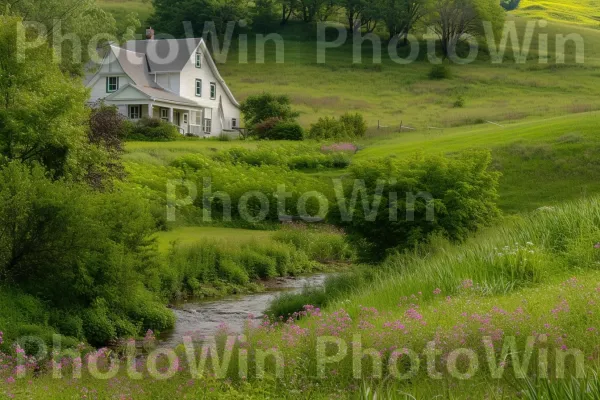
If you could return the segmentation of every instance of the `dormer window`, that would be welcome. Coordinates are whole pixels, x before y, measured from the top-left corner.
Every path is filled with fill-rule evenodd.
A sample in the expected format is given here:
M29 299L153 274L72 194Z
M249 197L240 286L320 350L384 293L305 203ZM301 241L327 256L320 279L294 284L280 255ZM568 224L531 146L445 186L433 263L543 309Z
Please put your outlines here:
M119 77L107 77L106 80L106 92L108 93L112 93L118 91L119 87Z
M199 51L197 51L195 55L195 64L196 68L201 68L202 66L202 53Z

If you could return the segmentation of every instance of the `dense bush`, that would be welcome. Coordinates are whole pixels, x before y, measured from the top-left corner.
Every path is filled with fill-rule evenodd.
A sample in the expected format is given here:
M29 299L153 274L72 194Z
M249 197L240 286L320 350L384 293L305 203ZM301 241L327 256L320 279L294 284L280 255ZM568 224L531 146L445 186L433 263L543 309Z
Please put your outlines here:
M182 136L175 125L157 118L143 118L138 121L129 124L127 136L127 140L148 141L171 141L176 140Z
M243 114L246 125L249 129L250 135L263 139L269 139L270 133L276 126L281 123L294 122L299 114L291 108L290 99L284 95L278 96L268 93L261 94L248 97L241 105L240 109ZM293 130L290 126L286 126L287 131ZM291 139L295 141L300 139Z
M275 117L271 117L259 123L255 124L252 130L252 136L258 139L265 140L302 140L304 133L302 128L298 123L289 120L285 120Z
M145 202L128 190L100 193L82 185L49 180L41 168L30 168L17 162L12 162L0 169L0 225L7 228L6 234L0 236L0 283L8 282L26 293L32 293L58 313L52 320L63 333L74 336L82 333L92 344L102 344L118 335L117 325L123 328L126 324L116 322L130 320L130 326L136 326L147 316L139 315L137 320L127 313L129 305L136 302L140 293L147 293L142 284L146 279L143 273L159 267L156 262L158 257L147 239L154 230L155 223ZM149 303L161 304L149 294L145 299ZM66 312L71 316L69 321L57 322ZM174 322L171 315L169 326Z
M362 137L366 134L367 128L366 122L361 114L357 113L346 113L339 117L339 121L343 127L345 132L346 136L352 138L358 138Z
M439 80L450 79L452 76L452 72L449 66L445 64L436 64L434 65L433 65L428 75L429 79L434 80Z
M346 113L338 119L331 117L322 117L314 124L312 124L306 136L308 139L321 140L325 140L352 139L362 137L366 134L367 126L361 114L355 113Z
M462 241L472 232L490 223L500 213L495 203L497 197L498 173L489 171L491 157L488 151L471 151L452 158L416 156L405 160L392 159L367 161L351 166L351 175L346 181L343 189L345 201L337 205L330 215L331 220L346 228L348 232L367 239L375 249L408 248L427 240L433 234L440 234L452 240Z
M292 170L276 162L277 157L273 157L274 163L257 166L238 161L233 163L216 161L207 156L196 154L191 154L180 158L173 162L173 166L184 171L184 178L197 183L198 187L197 194L192 205L195 210L210 210L213 220L219 220L230 217L238 221L244 219L252 224L252 219L259 216L259 212L264 209L259 197L266 199L266 203L264 220L278 222L280 215L278 205L278 193L283 184L286 191L292 193L285 205L285 215L299 216L299 212L297 208L298 200L304 193L318 191L330 200L333 194L331 186L326 179L305 174ZM312 196L306 203L306 212L311 216L316 216L320 209L318 200ZM241 198L247 198L247 210L250 218L242 218L239 207ZM231 215L224 211L224 204L230 202ZM210 188L203 188L202 183L210 179ZM210 200L210 209L206 205L205 198ZM152 170L146 169L145 174L152 174ZM260 192L263 196L253 195L256 191ZM214 196L218 192L227 196ZM161 193L164 197L164 189L160 188ZM241 152L236 153L240 155L245 153Z
M344 128L340 122L333 117L320 117L317 123L312 124L308 132L307 137L309 139L319 140L336 139L342 138L345 136L345 132Z
M283 121L276 124L269 132L268 139L275 140L292 140L297 141L303 139L304 132L302 128L298 123L289 121Z

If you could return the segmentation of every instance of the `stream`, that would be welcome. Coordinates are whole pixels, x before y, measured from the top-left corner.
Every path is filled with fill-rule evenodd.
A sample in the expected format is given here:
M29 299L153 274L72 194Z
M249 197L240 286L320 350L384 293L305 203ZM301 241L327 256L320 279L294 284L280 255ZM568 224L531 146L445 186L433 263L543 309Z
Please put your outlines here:
M176 316L176 323L174 329L160 336L160 345L164 347L174 347L183 342L182 337L186 335L201 336L207 336L214 335L224 323L230 331L236 333L242 332L246 320L251 316L256 320L261 320L266 310L274 299L282 292L300 292L305 287L322 287L329 274L322 273L308 276L279 278L270 281L265 284L267 291L260 293L228 296L219 300L192 300L175 305L172 309Z

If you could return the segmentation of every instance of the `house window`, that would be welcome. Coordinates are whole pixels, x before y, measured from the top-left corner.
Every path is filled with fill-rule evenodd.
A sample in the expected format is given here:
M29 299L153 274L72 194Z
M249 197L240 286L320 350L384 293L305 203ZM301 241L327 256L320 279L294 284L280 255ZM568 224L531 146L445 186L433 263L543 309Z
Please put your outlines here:
M132 119L140 119L142 114L141 105L130 105L129 108L129 118Z
M184 114L183 115L183 124L187 125L188 123L188 114L186 113Z
M211 81L210 88L210 99L216 99L216 93L217 89L216 87L216 83L212 82Z
M195 125L200 126L202 125L202 113L201 111L198 111L194 112L193 120Z
M212 120L210 119L205 118L204 121L204 125L203 130L205 134L209 134L211 133L212 125Z
M119 88L119 77L107 77L106 80L106 89L107 93L109 93L116 92Z
M237 120L236 118L232 118L231 122L231 126L232 128L236 128L237 126Z
M195 94L197 97L201 97L202 95L202 80L200 79L196 79L195 88Z
M201 68L202 66L202 54L199 50L195 55L195 64L196 68Z
M161 108L160 111L160 119L167 122L169 121L169 109L163 108Z
M205 109L204 116L205 117L203 121L203 130L205 134L210 134L212 130L212 109Z

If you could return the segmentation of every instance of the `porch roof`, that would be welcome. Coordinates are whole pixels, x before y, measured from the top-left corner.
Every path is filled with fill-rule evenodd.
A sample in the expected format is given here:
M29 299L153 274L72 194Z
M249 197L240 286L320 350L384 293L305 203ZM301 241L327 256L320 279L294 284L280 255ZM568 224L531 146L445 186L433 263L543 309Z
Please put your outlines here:
M189 107L204 107L198 103L162 89L134 85L132 84L125 84L118 91L106 97L105 101L137 101L141 100L156 101L162 101Z

